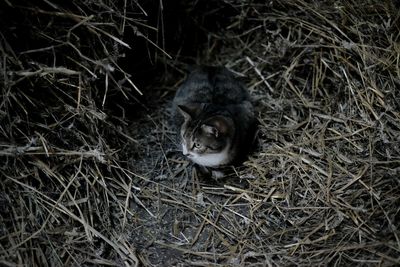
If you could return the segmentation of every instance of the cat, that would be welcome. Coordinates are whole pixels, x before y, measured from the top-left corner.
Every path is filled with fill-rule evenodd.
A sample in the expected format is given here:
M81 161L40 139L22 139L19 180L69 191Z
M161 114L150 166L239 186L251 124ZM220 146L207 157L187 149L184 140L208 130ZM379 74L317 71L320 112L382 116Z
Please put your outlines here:
M253 144L256 127L256 121L253 107L249 93L230 71L223 67L200 66L194 69L177 91L172 103L172 114L177 130L183 154L204 170L216 170L225 166L238 164L243 161ZM219 176L224 174L215 174Z

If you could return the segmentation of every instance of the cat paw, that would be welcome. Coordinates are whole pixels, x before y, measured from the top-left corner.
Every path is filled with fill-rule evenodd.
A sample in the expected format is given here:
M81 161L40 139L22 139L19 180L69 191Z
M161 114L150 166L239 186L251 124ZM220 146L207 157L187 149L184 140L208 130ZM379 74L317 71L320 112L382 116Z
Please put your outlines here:
M225 176L224 172L216 170L212 170L211 172L211 176L216 179L217 179L221 178Z

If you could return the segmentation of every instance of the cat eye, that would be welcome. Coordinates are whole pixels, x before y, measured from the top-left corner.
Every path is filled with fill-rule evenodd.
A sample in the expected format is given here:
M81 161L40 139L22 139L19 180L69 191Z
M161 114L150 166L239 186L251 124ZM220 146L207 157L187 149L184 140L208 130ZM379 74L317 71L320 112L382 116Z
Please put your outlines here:
M203 147L202 146L202 145L198 143L194 143L194 147L197 148Z

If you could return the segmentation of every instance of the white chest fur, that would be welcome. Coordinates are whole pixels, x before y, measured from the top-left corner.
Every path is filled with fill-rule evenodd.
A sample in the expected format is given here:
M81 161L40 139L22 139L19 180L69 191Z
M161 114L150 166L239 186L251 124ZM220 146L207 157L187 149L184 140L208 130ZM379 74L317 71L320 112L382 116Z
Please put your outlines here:
M227 147L222 151L218 153L202 154L204 155L198 154L192 154L192 152L189 158L193 161L193 162L203 166L210 167L216 167L227 163L229 159L228 153L229 147Z

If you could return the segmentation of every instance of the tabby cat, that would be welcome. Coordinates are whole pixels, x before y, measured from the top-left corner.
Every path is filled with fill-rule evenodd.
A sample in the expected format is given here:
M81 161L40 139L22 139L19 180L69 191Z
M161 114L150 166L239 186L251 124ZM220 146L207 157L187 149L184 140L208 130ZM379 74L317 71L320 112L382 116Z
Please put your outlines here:
M191 161L201 166L213 169L217 169L224 166L238 163L243 160L251 147L254 139L255 131L255 117L249 93L238 80L236 80L232 73L225 68L221 67L216 67L202 66L194 69L177 91L173 103L173 117L179 132L179 136L183 154L188 157Z

